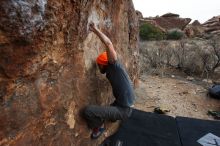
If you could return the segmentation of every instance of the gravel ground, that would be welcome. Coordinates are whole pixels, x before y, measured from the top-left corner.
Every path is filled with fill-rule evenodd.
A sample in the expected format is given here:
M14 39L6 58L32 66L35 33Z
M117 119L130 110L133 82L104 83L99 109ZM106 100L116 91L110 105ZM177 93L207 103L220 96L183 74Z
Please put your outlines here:
M162 77L154 75L142 75L140 79L139 86L135 90L137 97L135 108L139 109L144 111L153 112L155 107L161 107L170 110L166 115L175 116L180 116L197 118L202 119L206 119L213 120L213 117L207 115L208 110L215 110L220 111L220 100L213 99L207 96L207 91L206 87L201 84L188 80L184 77L180 78L175 76L166 77Z

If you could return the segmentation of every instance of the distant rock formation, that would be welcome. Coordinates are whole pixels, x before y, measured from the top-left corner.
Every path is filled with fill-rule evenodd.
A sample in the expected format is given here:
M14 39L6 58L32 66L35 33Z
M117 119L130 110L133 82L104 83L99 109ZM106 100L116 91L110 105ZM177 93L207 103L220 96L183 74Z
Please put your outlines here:
M179 18L179 14L169 13L167 13L161 16L162 17L175 17Z
M180 18L179 14L169 13L159 16L158 15L154 17L149 17L143 18L143 16L141 12L140 11L136 11L136 13L139 19L140 25L146 23L152 24L153 25L163 32L167 32L169 30L177 29L181 30L185 32L186 36L191 37L200 37L209 38L213 36L214 35L220 35L220 15L212 18L202 24L197 20L190 24L191 20L190 18Z
M148 23L158 28L160 31L165 32L166 32L166 30L157 24L154 20L144 19L139 19L140 26L141 25L147 23Z
M197 20L196 20L191 24L194 26L201 26L201 23Z
M184 30L186 35L189 37L202 37L204 33L204 28L201 23L197 20L195 20L192 24L188 24Z
M154 17L144 18L144 20L154 22L155 26L158 26L164 30L167 31L171 29L177 29L184 30L185 27L190 23L191 19L189 18L180 18L178 14L168 13L158 17Z
M215 35L215 34L219 35L220 33L220 15L218 16L216 16L210 19L201 25L205 28L205 33L211 34Z

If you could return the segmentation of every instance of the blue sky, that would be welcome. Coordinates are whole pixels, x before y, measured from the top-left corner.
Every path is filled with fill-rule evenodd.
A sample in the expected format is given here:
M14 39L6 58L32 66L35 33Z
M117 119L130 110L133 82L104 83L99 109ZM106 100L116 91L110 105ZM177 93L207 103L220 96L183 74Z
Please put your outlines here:
M141 11L144 17L154 16L158 15L162 15L168 12L179 14L181 18L191 18L193 22L193 20L198 20L202 23L206 21L214 16L216 16L220 15L220 0L133 0L134 5L136 10L137 10Z

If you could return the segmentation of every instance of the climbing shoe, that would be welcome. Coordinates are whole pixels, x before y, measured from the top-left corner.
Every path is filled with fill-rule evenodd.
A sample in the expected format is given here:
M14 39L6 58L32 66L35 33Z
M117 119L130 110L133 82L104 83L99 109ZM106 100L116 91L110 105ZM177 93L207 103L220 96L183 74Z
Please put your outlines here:
M91 137L92 139L96 139L102 135L102 134L105 130L105 128L104 127L100 127L98 128L94 128L92 131Z

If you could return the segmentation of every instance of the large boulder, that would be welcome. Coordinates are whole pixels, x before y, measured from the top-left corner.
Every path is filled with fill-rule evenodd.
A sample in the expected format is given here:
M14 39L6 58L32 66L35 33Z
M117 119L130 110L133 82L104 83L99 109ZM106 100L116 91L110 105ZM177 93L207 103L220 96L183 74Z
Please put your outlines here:
M81 112L84 107L89 104L99 104L104 105L108 104L113 100L110 86L108 82L99 72L95 64L95 59L105 48L97 37L88 31L88 23L92 21L104 32L111 38L121 61L128 71L133 82L135 82L139 74L137 61L138 53L137 41L138 37L138 23L133 5L131 0L115 0L111 1L95 0L84 0L80 1L72 0L60 0L56 1L50 0L0 0L0 112L0 145L12 145L16 146L37 145L68 146L73 145L75 146L98 145L103 137L96 141L91 141L89 135L90 134L85 122L81 116ZM112 130L107 133L111 134Z
M172 17L179 18L179 14L169 13L165 13L167 14L164 14L160 17L166 17L171 18Z

